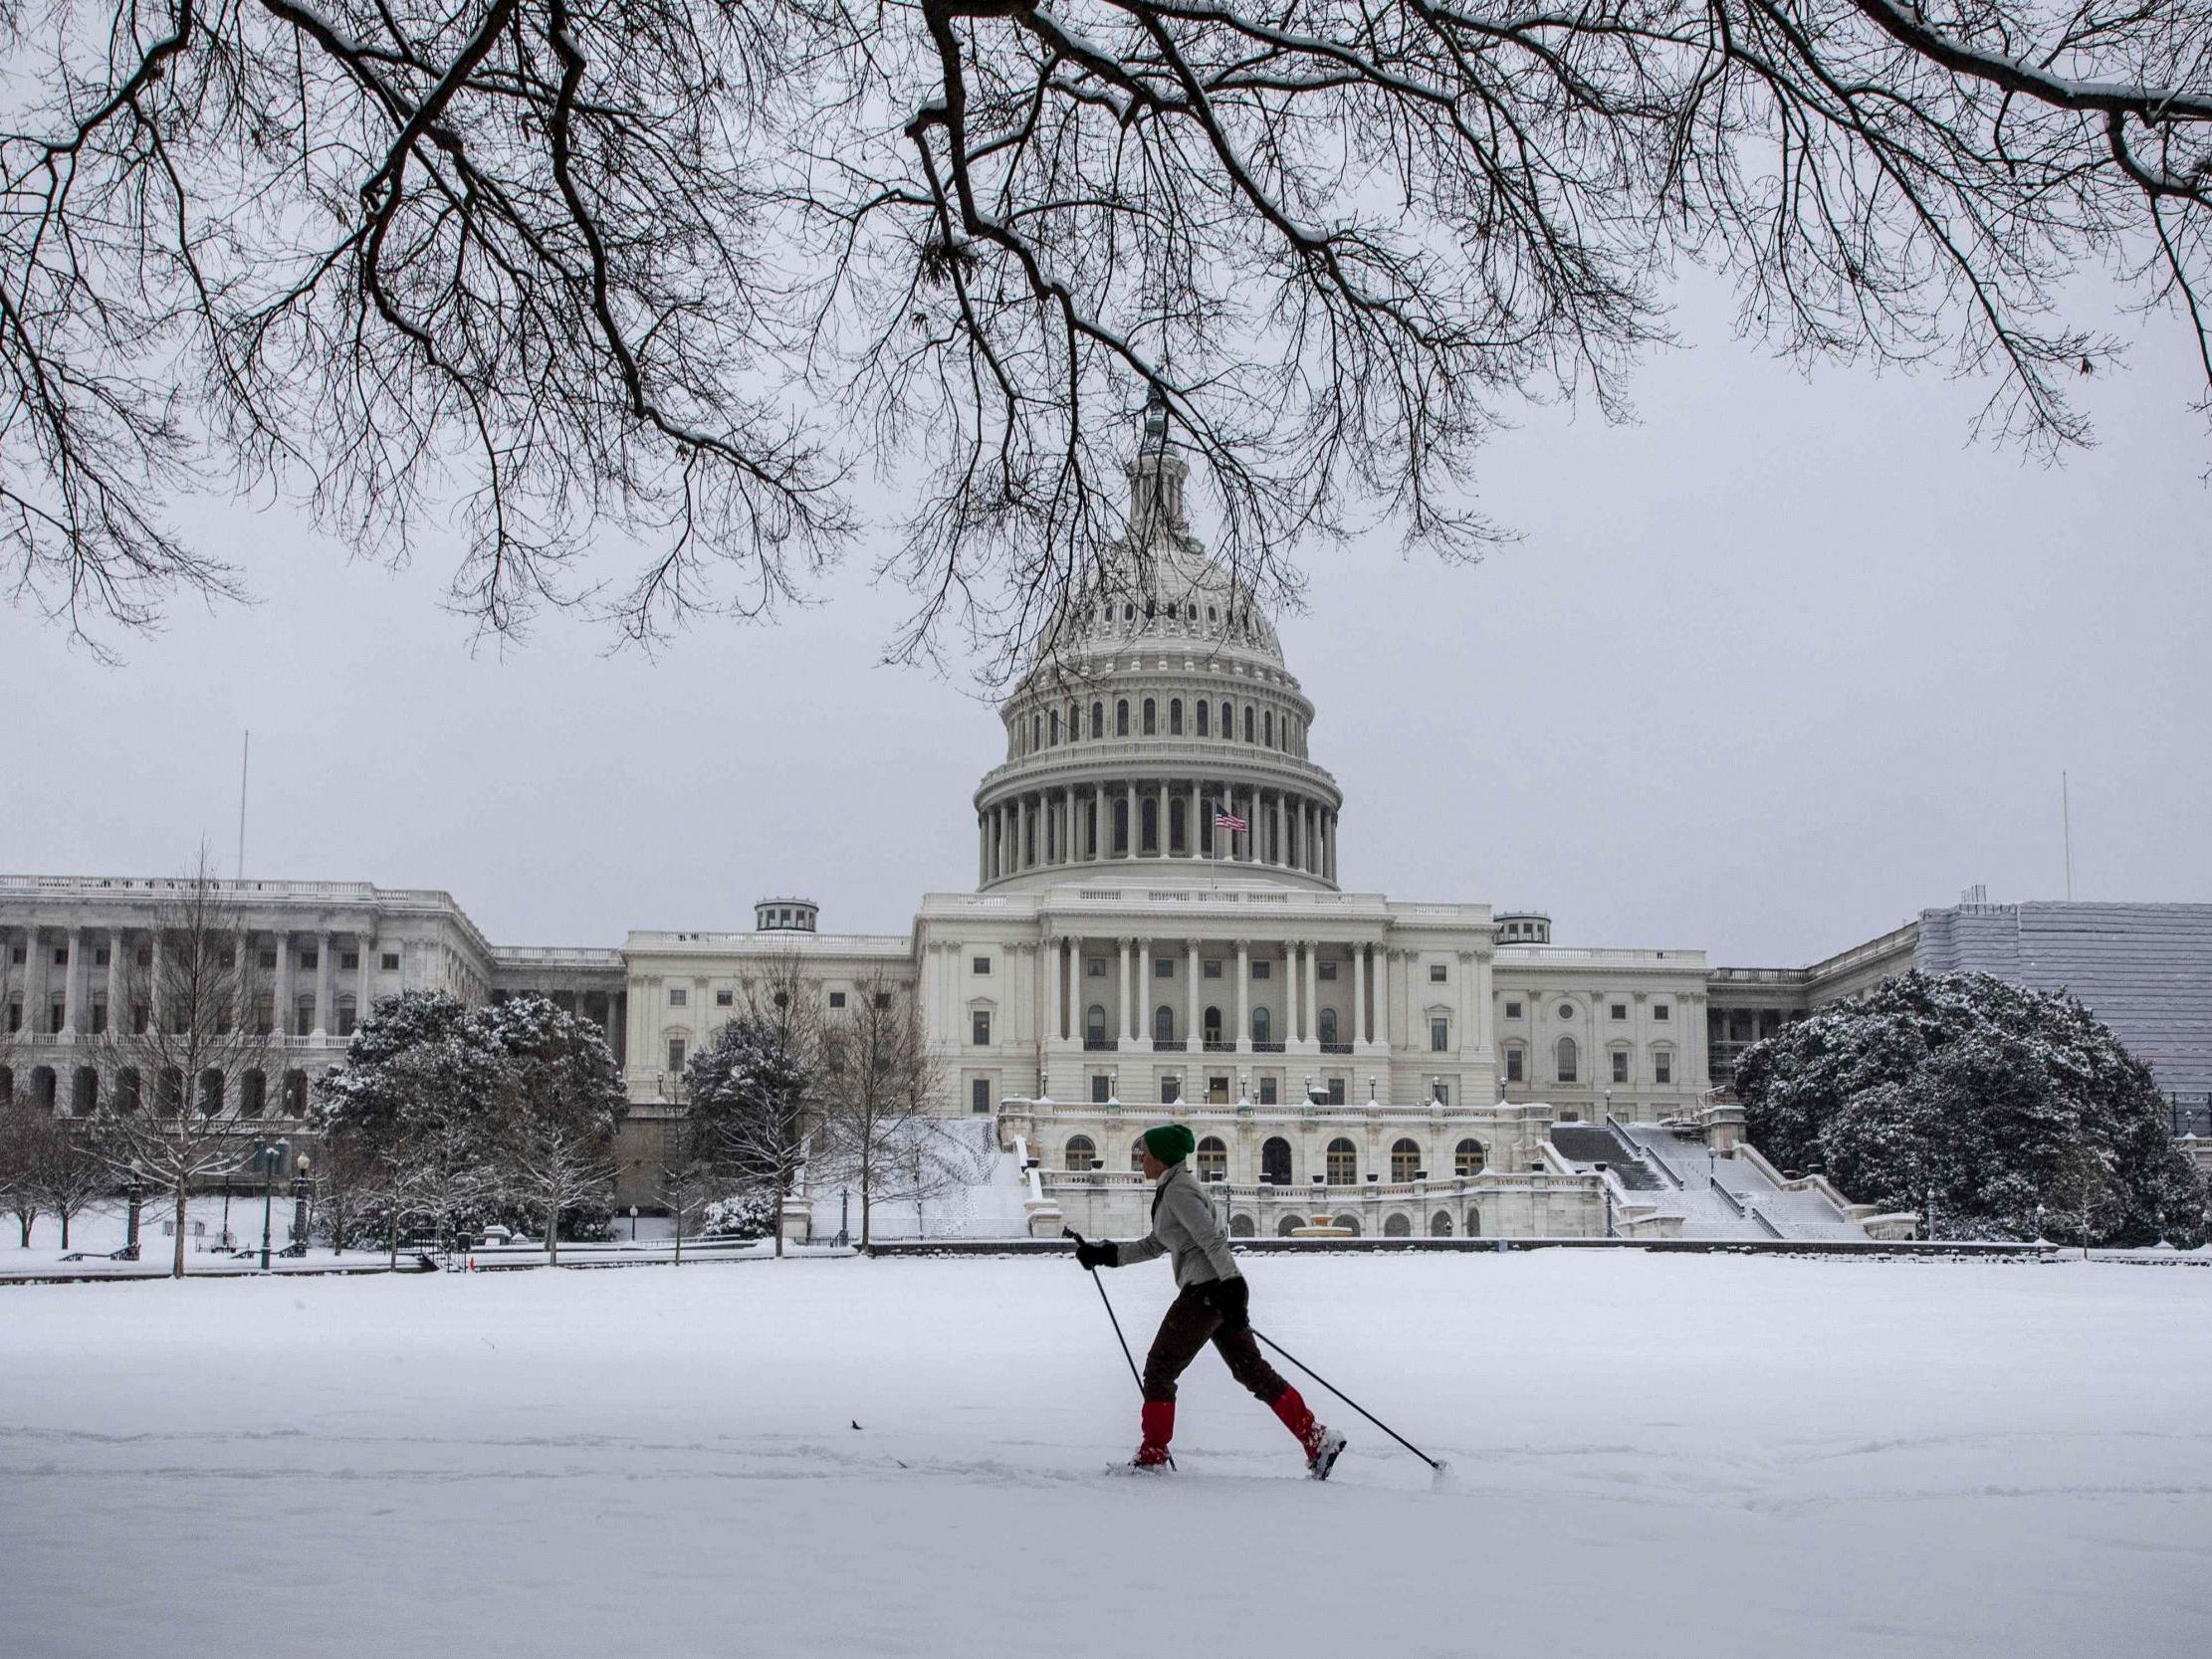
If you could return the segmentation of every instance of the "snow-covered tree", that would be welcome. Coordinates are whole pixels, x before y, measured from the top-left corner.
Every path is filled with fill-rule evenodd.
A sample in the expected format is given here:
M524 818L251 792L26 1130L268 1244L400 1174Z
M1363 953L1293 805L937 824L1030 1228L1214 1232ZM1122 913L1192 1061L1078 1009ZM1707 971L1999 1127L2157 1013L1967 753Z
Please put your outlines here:
M41 1210L59 1217L61 1249L71 1248L71 1221L93 1202L116 1190L116 1173L82 1128L57 1117L32 1113L30 1126L31 1157L25 1183Z
M1577 395L1619 411L1636 355L1665 333L1668 273L1694 262L1733 284L1740 324L1796 358L1885 365L1929 361L1986 376L1989 425L2053 446L2086 439L2068 381L2111 356L2107 300L2170 308L2212 377L2212 22L2199 0L1573 0L1532 8L1390 0L26 0L0 16L15 61L0 172L0 563L6 586L78 626L150 624L173 592L230 593L240 575L159 513L164 484L230 478L295 486L362 552L402 550L457 474L469 497L451 598L493 631L523 628L536 606L599 595L620 630L650 637L700 605L767 609L805 585L855 530L854 479L908 444L922 461L893 564L921 601L906 649L925 651L948 616L1022 659L1099 570L1100 531L1120 527L1128 412L1154 396L1217 487L1227 559L1262 600L1294 584L1294 551L1379 509L1421 543L1463 551L1489 532L1464 507L1477 445L1521 399ZM625 571L577 569L598 547L642 547Z
M499 1159L509 1195L532 1208L542 1220L549 1262L556 1262L561 1219L591 1198L603 1199L615 1179L612 1142L629 1107L620 1075L598 1025L564 1012L543 996L525 994L474 1012L470 1022L479 1043L496 1058L491 1106Z
M911 1144L933 1119L932 1109L943 1079L913 988L877 974L856 985L842 1009L826 1014L821 1047L822 1064L817 1092L815 1171L827 1180L847 1182L860 1196L860 1245L871 1244L873 1205L891 1189L905 1196L929 1164L911 1157Z
M692 1055L686 1067L685 1088L695 1154L712 1161L728 1178L732 1195L769 1198L778 1209L794 1185L805 1158L806 1112L815 1079L790 1026L768 1013L748 1011L725 1025ZM782 1228L774 1227L777 1255L782 1251Z
M268 1073L276 1057L265 1003L268 987L249 942L243 915L224 892L203 849L194 873L171 884L158 908L143 955L128 955L119 965L123 993L98 1042L105 1093L90 1124L95 1143L118 1174L132 1173L168 1196L173 1209L172 1275L184 1275L188 1196L202 1183L240 1168L263 1138L259 1127L234 1115L250 1072Z
M34 1222L44 1209L36 1173L45 1140L52 1132L52 1115L35 1111L20 1093L0 1106L0 1202L18 1221L21 1245L28 1247Z
M1938 1231L1947 1236L2035 1237L2047 1211L2072 1221L2084 1217L2101 1243L2199 1242L2206 1224L2204 1179L2167 1135L2164 1107L2148 1071L2090 1010L2068 992L2038 992L1979 974L1924 975L1914 971L1815 1015L1743 1051L1733 1076L1752 1140L1785 1167L1822 1167L1847 1193L1888 1208L1918 1210L1932 1200Z

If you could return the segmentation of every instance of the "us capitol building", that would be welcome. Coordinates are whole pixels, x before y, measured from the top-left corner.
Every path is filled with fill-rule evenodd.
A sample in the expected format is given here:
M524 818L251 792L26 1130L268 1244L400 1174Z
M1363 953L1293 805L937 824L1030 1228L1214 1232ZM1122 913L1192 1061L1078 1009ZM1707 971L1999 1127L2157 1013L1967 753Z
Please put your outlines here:
M228 1109L286 1127L374 999L406 987L443 987L473 1001L536 990L605 1028L632 1098L617 1202L647 1205L686 1057L741 1005L745 979L796 955L830 1008L885 982L917 995L943 1079L942 1113L970 1121L996 1163L974 1206L951 1206L945 1224L972 1232L1138 1231L1147 1193L1132 1164L1137 1133L1165 1115L1189 1122L1236 1233L1274 1235L1322 1225L1370 1234L1594 1236L1863 1231L1869 1216L1819 1181L1789 1181L1739 1141L1740 1116L1711 1087L1741 1044L1912 963L1910 926L1807 970L1709 969L1702 950L1556 945L1543 913L1397 900L1340 886L1342 791L1310 747L1316 717L1266 616L1192 535L1183 507L1187 465L1167 451L1155 419L1131 475L1130 528L1002 707L1006 756L977 786L975 890L926 895L906 934L820 933L811 901L764 900L750 932L632 932L619 949L494 945L447 894L332 882L227 882L274 987L282 1070L247 1082ZM100 1098L96 1045L171 881L121 878L0 877L0 924L9 1028L0 1089L71 1115ZM785 1219L802 1234L826 1195L814 1193Z

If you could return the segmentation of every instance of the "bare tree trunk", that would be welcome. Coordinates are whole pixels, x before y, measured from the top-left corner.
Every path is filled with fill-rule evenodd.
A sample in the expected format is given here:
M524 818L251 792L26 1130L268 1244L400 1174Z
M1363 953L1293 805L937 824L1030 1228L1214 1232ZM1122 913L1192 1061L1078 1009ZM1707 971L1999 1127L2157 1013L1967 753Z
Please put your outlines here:
M185 1246L188 1191L186 1184L180 1179L174 1190L174 1211L175 1233L171 1276L180 1279L186 1275Z
M60 1216L61 1235L60 1240L61 1249L66 1252L70 1247L70 1213L65 1209Z

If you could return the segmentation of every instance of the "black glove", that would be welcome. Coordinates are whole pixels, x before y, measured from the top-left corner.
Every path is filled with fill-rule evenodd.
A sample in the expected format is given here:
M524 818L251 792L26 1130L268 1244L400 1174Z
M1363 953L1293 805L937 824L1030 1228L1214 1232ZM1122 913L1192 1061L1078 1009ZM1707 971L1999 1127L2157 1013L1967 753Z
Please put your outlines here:
M1118 1267L1118 1248L1112 1241L1078 1241L1075 1257L1079 1265L1087 1269L1095 1269L1099 1267Z
M1250 1327L1248 1312L1249 1293L1248 1284L1240 1275L1212 1282L1207 1288L1207 1299L1221 1317L1221 1332L1232 1334L1248 1331Z

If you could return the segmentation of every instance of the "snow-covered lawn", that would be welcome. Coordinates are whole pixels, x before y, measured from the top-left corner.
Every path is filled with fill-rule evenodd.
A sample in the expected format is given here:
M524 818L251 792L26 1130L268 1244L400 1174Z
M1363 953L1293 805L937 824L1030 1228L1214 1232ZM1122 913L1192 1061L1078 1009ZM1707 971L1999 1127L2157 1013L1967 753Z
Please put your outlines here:
M1563 1252L1445 1257L1251 1259L1255 1323L1456 1467L1447 1485L1309 1386L1315 1406L1354 1437L1334 1482L1307 1483L1286 1434L1205 1354L1184 1385L1177 1476L1141 1481L1101 1473L1134 1444L1136 1394L1090 1283L1066 1260L803 1260L632 1271L99 1285L0 1289L0 1648L11 1654L520 1653L1055 1655L2203 1654L2212 1640L2212 1268L1669 1257ZM1163 1268L1104 1275L1139 1353L1172 1290Z

